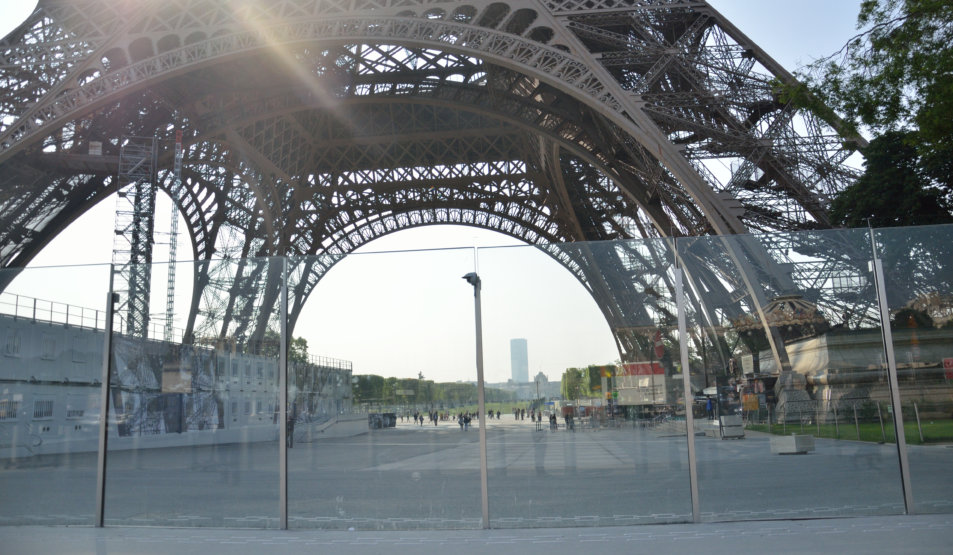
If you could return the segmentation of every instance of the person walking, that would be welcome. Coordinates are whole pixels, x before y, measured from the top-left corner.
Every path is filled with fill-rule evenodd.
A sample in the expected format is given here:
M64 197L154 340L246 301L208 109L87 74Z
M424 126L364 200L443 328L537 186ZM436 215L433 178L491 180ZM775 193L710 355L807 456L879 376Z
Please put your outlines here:
M294 429L297 416L297 407L296 402L293 402L289 414L287 415L288 421L287 420L286 443L288 448L293 448L294 444Z

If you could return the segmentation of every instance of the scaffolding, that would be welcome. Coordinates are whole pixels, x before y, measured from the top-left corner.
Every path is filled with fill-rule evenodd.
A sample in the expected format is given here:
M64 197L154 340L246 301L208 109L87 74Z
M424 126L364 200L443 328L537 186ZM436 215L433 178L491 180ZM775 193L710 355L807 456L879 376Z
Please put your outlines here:
M157 155L157 140L153 137L123 137L120 152L113 257L114 291L120 295L120 303L116 311L125 317L125 333L142 338L148 337L152 262L152 252L154 241L154 218L156 198L155 182Z

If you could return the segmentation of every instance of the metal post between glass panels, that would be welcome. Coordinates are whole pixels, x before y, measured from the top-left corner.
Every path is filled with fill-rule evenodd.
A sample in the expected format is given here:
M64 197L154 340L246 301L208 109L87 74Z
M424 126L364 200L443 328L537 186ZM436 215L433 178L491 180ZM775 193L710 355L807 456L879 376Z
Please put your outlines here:
M101 388L97 467L97 487L96 492L95 527L104 527L105 480L106 464L106 454L108 435L108 403L111 369L111 356L112 324L115 304L118 300L117 296L113 291L113 283L114 269L111 264L110 270L109 287L107 293L105 319Z
M486 529L490 528L489 519L488 490L488 470L487 449L486 428L487 424L486 415L483 360L481 301L481 280L474 271L463 276L474 288L477 377L478 408L480 427L479 433L480 449L481 502L482 508L482 527Z
M700 505L698 495L697 465L694 436L693 399L690 382L690 370L688 352L688 339L684 293L681 269L675 269L675 279L680 351L680 357L682 368L686 422L686 429L692 511L693 522L700 522Z
M872 247L874 251L874 258L872 264L878 298L883 339L886 355L888 376L890 387L891 402L893 407L895 436L898 452L905 509L906 514L914 514L914 508L907 450L904 429L896 361L889 315L882 262L876 255L876 244L871 233Z
M279 467L279 512L280 516L279 529L288 530L288 405L288 346L289 342L288 331L288 316L287 259L282 257L281 287L279 307L280 344L279 349Z

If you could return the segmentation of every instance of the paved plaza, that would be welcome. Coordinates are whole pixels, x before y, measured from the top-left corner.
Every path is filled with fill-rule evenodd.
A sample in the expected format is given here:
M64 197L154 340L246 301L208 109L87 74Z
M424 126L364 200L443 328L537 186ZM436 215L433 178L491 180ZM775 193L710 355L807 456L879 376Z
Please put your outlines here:
M947 555L953 542L953 515L919 515L913 516L869 517L840 519L628 526L593 528L452 531L373 532L369 531L292 531L114 527L110 528L27 526L0 527L0 542L4 555L33 555L39 553L56 553L60 555L227 555L277 555L307 553L333 553L337 555L378 555L382 553L451 553L455 555L512 553L522 555L576 555L580 553L624 553L734 555L753 553L771 553L775 555L829 553L841 555L907 554L916 555Z
M538 430L528 420L514 421L512 415L488 423L488 472L491 527L501 529L625 526L691 522L691 508L686 438L682 422L660 427L578 428L575 432ZM369 431L355 436L299 441L289 451L289 522L290 528L353 531L474 530L481 528L478 428L463 431L453 422L419 426L399 421L396 428ZM767 434L748 433L744 439L730 440L696 436L701 517L703 522L901 515L904 511L894 445L817 439L815 451L806 455L772 455ZM152 526L274 529L278 527L278 442L110 451L107 463L106 522L108 526ZM6 493L0 507L0 525L93 524L95 490L95 453L27 460L0 473L0 489ZM948 479L953 450L946 446L910 447L917 513L953 512L953 480Z

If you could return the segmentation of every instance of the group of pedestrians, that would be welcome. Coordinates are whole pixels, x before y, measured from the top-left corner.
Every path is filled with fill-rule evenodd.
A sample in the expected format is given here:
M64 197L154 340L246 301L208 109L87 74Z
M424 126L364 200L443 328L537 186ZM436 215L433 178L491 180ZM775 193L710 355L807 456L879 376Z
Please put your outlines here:
M456 421L462 430L468 430L471 423L479 418L479 411L462 411L455 415L449 412L432 411L426 412L415 410L412 415L409 413L400 413L400 419L403 423L406 414L407 419L413 418L414 425L419 426L423 426L428 423L432 423L436 427L440 421ZM498 410L495 411L491 410L486 413L487 418L500 420L502 417L502 412ZM523 414L525 418L525 410Z
M454 415L437 411L431 411L427 413L420 411L413 412L414 425L423 426L427 421L437 426L439 421L456 420L461 430L467 431L473 421L479 418L479 412L463 411ZM556 413L552 411L547 418L541 410L529 409L531 421L538 424L537 430L545 418L549 421L550 431L557 431L559 427ZM525 420L527 409L513 408L514 420ZM574 431L573 414L566 413L564 417L566 429ZM490 411L486 412L487 418L501 420L501 411ZM401 413L401 421L405 417Z
M551 431L559 431L558 418L555 412L550 413L547 419L542 412L531 409L530 413L531 421L541 425L545 417L548 421L549 425ZM566 430L573 431L575 430L573 413L567 413L563 416ZM523 409L519 409L515 412L516 419L520 420L523 415L525 415L525 411L519 412ZM541 429L538 425L536 429Z
M423 412L415 411L413 416L415 425L420 424L418 425L423 426L425 422L425 417ZM430 411L427 415L427 419L432 422L434 426L437 426L440 418L440 415L438 411Z

